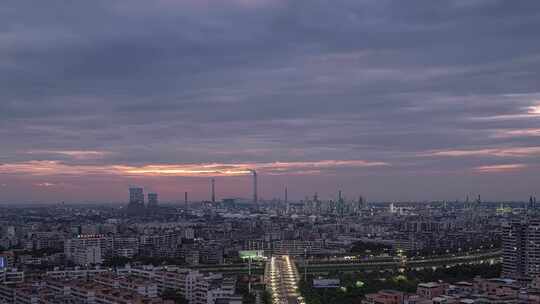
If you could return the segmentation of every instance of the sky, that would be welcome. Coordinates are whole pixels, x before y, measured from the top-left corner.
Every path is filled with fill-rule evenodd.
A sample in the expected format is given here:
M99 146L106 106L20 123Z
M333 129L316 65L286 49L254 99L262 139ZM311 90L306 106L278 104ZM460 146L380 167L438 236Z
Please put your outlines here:
M44 1L8 0L0 2L0 202L127 202L129 186L137 185L159 193L162 201L182 200L185 190L193 200L209 199L210 179L215 177L217 197L251 197L250 169L258 170L260 198L283 198L283 188L288 186L289 198L300 199L317 192L322 199L334 199L340 189L349 200L362 195L370 201L463 200L465 196L481 194L485 200L527 200L531 194L540 196L540 1L458 0L437 1L429 0L142 0Z

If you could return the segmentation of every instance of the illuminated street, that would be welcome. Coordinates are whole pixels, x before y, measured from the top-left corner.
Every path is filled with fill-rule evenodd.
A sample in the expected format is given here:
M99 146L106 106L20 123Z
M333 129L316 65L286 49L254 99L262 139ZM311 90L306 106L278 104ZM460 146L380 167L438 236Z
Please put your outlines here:
M272 303L275 304L306 304L305 303L298 290L299 275L296 267L290 256L281 256L279 257L273 257L268 260L265 271L265 279L268 289L272 296Z

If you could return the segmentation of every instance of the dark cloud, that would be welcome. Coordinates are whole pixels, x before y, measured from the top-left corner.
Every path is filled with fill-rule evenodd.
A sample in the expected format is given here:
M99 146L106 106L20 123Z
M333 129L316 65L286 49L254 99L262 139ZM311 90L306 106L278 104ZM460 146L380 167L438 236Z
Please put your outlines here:
M377 177L377 182L397 185L390 191L372 190L372 195L382 199L421 198L446 198L455 194L447 189L448 181L461 172L473 177L458 180L451 190L465 192L496 185L504 172L478 172L477 167L519 164L511 174L526 183L503 191L494 190L493 198L516 198L537 190L538 174L534 174L540 155L514 156L421 157L429 151L540 147L540 135L526 130L540 129L540 117L527 109L540 103L540 1L459 0L448 1L332 0L275 0L103 1L78 2L53 0L42 3L8 0L0 4L0 116L1 164L53 159L68 164L134 165L182 163L220 163L339 160L362 160L391 163L390 167L353 170L338 168L326 175L337 186L348 185L350 191L359 191L346 180L353 179L374 189L386 189L367 179ZM77 158L52 151L105 151L101 158ZM293 178L306 193L324 177L306 176L303 181ZM406 191L395 181L406 176L418 178ZM55 176L53 182L29 179L28 184L69 184ZM278 191L284 177L274 178L267 192ZM19 187L9 190L11 199L25 199ZM429 181L431 193L426 194L421 183ZM11 179L5 173L0 182ZM442 179L438 185L432 176Z

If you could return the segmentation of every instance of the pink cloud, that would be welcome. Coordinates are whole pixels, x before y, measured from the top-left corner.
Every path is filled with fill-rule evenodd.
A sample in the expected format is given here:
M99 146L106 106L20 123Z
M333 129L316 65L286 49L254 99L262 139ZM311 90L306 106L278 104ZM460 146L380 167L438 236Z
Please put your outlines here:
M532 137L540 136L540 129L531 128L529 129L505 130L500 130L496 131L493 137L498 138L519 137L523 137L534 136Z
M521 112L513 114L506 114L489 116L471 117L472 120L486 121L495 120L511 120L516 119L531 118L540 117L540 102L536 102L530 106L521 108Z
M35 186L42 187L51 187L56 186L56 184L47 182L41 182L43 183L39 183L35 184Z
M528 114L533 115L540 115L540 102L537 103L539 104L532 106L528 107Z
M513 148L496 148L469 150L436 150L421 154L421 156L435 157L439 156L448 157L455 157L478 156L485 156L508 157L524 157L540 155L540 147L517 147Z
M475 167L473 170L480 173L494 173L501 172L517 171L523 169L527 167L525 164L502 164L500 165L491 165Z
M32 154L53 155L57 155L68 156L74 159L84 160L85 159L99 159L111 153L105 151L85 150L32 150L25 153Z

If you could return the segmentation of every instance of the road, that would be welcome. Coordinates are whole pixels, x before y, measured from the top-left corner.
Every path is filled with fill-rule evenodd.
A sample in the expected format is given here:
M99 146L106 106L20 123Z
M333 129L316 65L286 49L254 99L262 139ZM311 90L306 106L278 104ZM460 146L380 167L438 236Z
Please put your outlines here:
M300 294L298 288L298 283L300 279L298 271L294 262L289 256L285 255L286 256L274 256L269 259L266 264L265 275L265 281L268 289L272 297L272 304L305 304L304 300Z
M469 255L409 260L404 259L381 262L375 261L367 262L337 263L329 263L326 261L319 263L315 261L310 261L307 273L321 273L329 271L357 271L362 268L385 269L397 269L402 267L411 268L420 268L437 266L442 267L453 265L463 264L482 263L486 262L491 263L497 262L500 258L500 252L493 252L481 253ZM285 255L283 256L272 256L266 262L264 272L264 278L267 289L270 293L272 298L272 304L306 304L298 289L298 284L300 280L299 272L295 262L291 257Z

